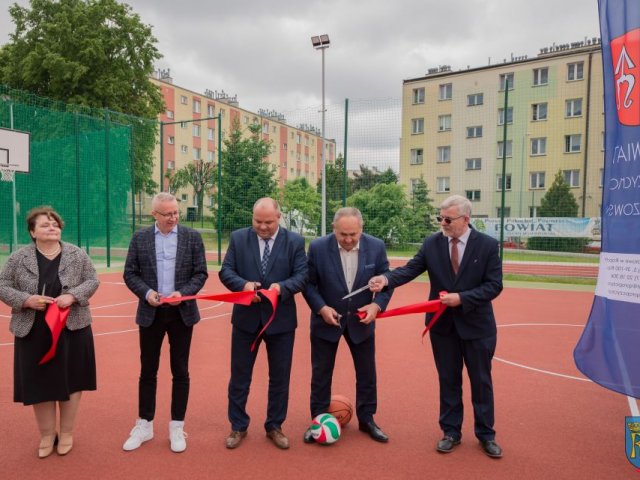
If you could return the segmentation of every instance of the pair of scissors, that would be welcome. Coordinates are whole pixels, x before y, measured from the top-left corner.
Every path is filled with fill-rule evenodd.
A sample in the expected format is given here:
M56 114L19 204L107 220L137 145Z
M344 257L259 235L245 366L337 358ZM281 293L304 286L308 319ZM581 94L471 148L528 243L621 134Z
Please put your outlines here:
M369 286L368 284L364 286L355 290L348 294L341 298L344 300L354 296L366 290L369 290Z

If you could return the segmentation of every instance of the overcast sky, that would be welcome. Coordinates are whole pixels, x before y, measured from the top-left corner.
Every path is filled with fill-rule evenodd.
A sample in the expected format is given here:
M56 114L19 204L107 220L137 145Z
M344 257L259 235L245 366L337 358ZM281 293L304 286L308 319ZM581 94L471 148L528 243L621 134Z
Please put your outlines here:
M328 34L332 43L325 53L326 104L329 115L332 106L341 106L347 97L354 102L353 114L366 103L358 104L358 100L376 100L380 114L393 126L385 129L388 139L384 140L391 155L397 157L399 133L399 110L388 100L401 98L402 80L422 76L432 67L449 64L453 70L477 67L523 55L536 56L540 48L599 36L598 12L596 0L313 0L240 0L221 2L206 0L128 0L145 24L151 24L162 56L158 68L169 69L176 85L201 93L207 89L237 95L241 107L255 112L260 108L286 113L290 125L303 121L296 112L302 111L311 124L320 127L318 108L321 104L321 53L312 49L311 35ZM0 0L0 44L6 43L14 29L7 12L10 1ZM340 142L341 130L328 120L326 135ZM377 122L373 113L367 116L369 122ZM28 5L28 0L17 0L18 5ZM372 140L363 138L361 144Z

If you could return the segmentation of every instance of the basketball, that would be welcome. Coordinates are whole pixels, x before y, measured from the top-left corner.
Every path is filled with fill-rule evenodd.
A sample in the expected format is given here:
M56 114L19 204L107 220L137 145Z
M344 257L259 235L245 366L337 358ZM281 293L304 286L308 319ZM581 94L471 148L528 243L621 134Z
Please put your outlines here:
M339 422L341 426L345 426L351 420L353 413L353 407L351 401L347 397L340 395L332 395L329 407L328 412L336 418Z
M339 439L341 431L340 424L336 418L332 415L327 413L323 413L315 417L311 426L312 435L316 442L327 445L334 443Z

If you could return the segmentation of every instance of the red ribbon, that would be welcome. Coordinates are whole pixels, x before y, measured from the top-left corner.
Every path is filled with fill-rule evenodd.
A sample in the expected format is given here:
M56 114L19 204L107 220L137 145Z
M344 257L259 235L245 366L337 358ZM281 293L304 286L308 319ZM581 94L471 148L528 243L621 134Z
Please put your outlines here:
M51 332L52 338L52 343L50 349L37 364L42 365L54 358L58 342L62 331L65 326L70 310L68 307L63 309L59 308L56 302L49 304L45 316L45 320Z
M389 310L378 314L376 318L383 318L415 313L434 313L429 323L424 330L422 334L422 339L440 317L447 307L438 299L409 305ZM358 312L358 316L362 319L366 317L366 312ZM440 292L441 297L448 292Z
M247 306L251 305L253 299L258 294L266 298L270 303L272 307L272 312L267 322L258 334L251 346L251 353L255 350L258 341L274 319L276 311L278 299L278 291L274 289L261 289L256 291L251 291L233 292L221 294L203 294L179 297L165 297L161 298L160 303L171 303L189 300L216 300L235 304L239 304Z

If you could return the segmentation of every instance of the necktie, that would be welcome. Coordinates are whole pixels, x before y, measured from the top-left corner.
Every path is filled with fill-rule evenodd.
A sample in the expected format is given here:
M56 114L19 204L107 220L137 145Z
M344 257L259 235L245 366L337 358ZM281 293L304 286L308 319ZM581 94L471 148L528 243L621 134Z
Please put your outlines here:
M266 269L270 254L270 252L269 243L270 239L266 239L265 241L265 245L263 254L261 264L262 275L264 276L266 272Z
M452 238L451 241L451 263L454 274L457 274L459 267L459 260L457 244L459 243L459 239L457 238Z

